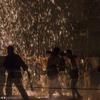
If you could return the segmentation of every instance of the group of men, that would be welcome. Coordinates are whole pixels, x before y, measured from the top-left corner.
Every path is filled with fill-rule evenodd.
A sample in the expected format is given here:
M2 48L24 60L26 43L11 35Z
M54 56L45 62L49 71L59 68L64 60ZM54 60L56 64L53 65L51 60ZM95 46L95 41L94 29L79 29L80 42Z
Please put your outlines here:
M75 93L77 94L77 98L83 98L82 97L77 90L76 86L75 86L77 82L78 76L78 70L76 65L75 58L77 56L72 55L72 51L68 49L66 53L62 52L61 52L59 47L56 47L52 50L54 51L48 51L46 52L50 54L48 59L47 66L47 75L49 79L49 99L53 98L52 97L52 95L55 91L56 90L58 91L61 97L63 97L61 90L61 86L58 79L58 75L60 71L64 71L65 69L65 62L64 57L65 55L67 59L70 67L68 72L70 76L71 80L72 99L75 99L76 97L75 98ZM5 70L7 70L8 74L7 80L6 93L6 97L8 97L9 98L12 94L12 83L14 83L18 89L22 96L24 100L30 100L30 99L25 90L23 87L21 80L22 78L21 70L20 66L21 67L28 72L28 67L25 63L21 58L20 56L14 53L14 47L12 46L8 46L7 50L8 54L5 58L4 63L3 65ZM29 76L31 75L29 74L28 74ZM1 94L0 96L2 96Z
M72 56L72 52L71 50L67 50L67 52L65 53L60 52L60 48L59 47L55 47L53 50L53 51L50 52L50 51L47 52L51 54L50 55L48 59L47 68L47 76L48 76L50 81L49 84L49 98L52 98L52 95L55 91L56 90L58 91L61 97L63 96L61 91L61 87L59 82L58 79L58 74L59 72L64 70L65 68L64 69L65 65L65 62L63 57L66 56L68 62L70 67L69 68L68 72L70 76L71 80L71 86L72 94L72 98L70 98L74 100L75 98L82 99L82 97L77 90L76 85L78 78L78 69L75 61L75 57L77 56L73 55ZM75 97L75 93L77 96L78 97Z

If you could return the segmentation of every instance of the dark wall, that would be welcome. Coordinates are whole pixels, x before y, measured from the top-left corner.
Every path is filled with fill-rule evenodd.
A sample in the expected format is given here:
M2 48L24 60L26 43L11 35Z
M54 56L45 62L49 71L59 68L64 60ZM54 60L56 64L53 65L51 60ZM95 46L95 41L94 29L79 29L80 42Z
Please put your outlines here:
M100 56L100 31L95 31L97 30L93 31L89 31L89 43L88 48L89 46L89 51L93 52L98 56Z

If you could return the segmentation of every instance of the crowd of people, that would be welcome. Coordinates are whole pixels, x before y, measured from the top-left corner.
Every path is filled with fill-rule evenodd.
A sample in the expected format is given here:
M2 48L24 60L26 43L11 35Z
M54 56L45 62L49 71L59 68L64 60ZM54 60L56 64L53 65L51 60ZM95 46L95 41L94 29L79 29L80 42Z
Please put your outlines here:
M51 51L47 51L46 54L48 55L44 56L39 56L41 57L34 56L33 58L31 57L26 57L22 54L21 53L18 55L14 53L14 49L13 46L9 46L7 50L8 52L8 56L2 57L1 66L3 66L2 62L4 61L5 70L7 70L8 74L6 84L6 93L7 97L11 96L12 95L11 88L12 83L14 83L17 87L21 93L22 97L25 98L29 99L27 95L26 90L28 90L30 87L31 85L31 90L34 91L34 87L40 87L42 88L49 87L49 92L48 90L49 96L49 98L52 98L52 96L56 89L58 91L61 97L63 96L62 91L63 88L68 89L69 87L72 91L72 95L74 99L75 97L75 93L77 94L77 98L82 98L82 97L78 92L77 87L86 88L90 88L94 86L95 87L99 87L99 83L97 76L99 77L100 76L98 72L99 62L100 59L99 58L94 56L92 57L88 57L88 55L84 55L86 56L82 59L75 55L73 55L71 50L67 50L66 52L60 51L61 50L57 47L56 47ZM2 73L0 73L4 76L3 79L5 79L5 72L1 67ZM5 80L3 81L2 79L2 84L5 84ZM24 78L27 76L29 76L28 78ZM25 86L25 82L26 80L26 84ZM2 87L1 87L2 89L4 88ZM2 92L1 95L3 95ZM22 80L20 79L23 78ZM31 81L28 80L30 79ZM21 69L20 67L21 65ZM20 60L17 60L18 59ZM25 94L26 93L26 96Z
M90 75L94 76L92 75L93 71L97 68L97 70L100 62L100 58L92 54L91 56L85 55L86 54L80 56L78 54L76 58L75 57L76 63L76 64L78 68L79 74L78 72L79 76L79 82L78 86L82 87L86 87L90 87ZM30 57L25 58L24 60L29 66L31 70L34 70L34 73L35 71L38 78L36 79L39 79L39 76L38 75L46 74L45 70L46 70L48 58L48 54L46 55L42 55L38 56ZM66 59L65 61L65 65L66 67L64 72L66 73L64 75L68 77L66 78L70 77L67 75L67 69L68 71L67 67L70 65L68 65L68 61ZM86 82L86 83L83 81L87 80ZM88 86L87 86L87 82L88 80ZM93 82L92 80L91 85ZM65 84L67 83L65 82L64 82Z
M100 58L95 56L93 52L90 57L86 54L79 56L80 55L75 56L76 65L78 69L78 77L77 84L76 84L78 88L86 88L84 89L94 87L98 88L99 87L99 83L100 83L97 77L97 76L99 77L100 76L98 72L99 65L100 61ZM47 51L47 55L44 56L43 54L43 56L35 57L36 59L34 59L34 63L35 61L36 60L37 60L37 64L38 62L37 66L35 62L36 67L35 65L35 68L36 76L34 77L38 77L37 80L38 78L41 82L41 86L44 87L49 86L49 84L47 75L46 66L47 68L48 57L49 55L48 54L52 52ZM68 63L68 59L66 59L66 56L62 54L63 56L61 57L61 55L60 55L61 59L62 57L65 61L61 63L66 67L63 69L61 69L59 70L58 79L60 83L60 86L63 88L70 88L71 85L70 76L68 72L69 72L70 65ZM34 67L34 65L33 63L33 67L29 67L32 68Z

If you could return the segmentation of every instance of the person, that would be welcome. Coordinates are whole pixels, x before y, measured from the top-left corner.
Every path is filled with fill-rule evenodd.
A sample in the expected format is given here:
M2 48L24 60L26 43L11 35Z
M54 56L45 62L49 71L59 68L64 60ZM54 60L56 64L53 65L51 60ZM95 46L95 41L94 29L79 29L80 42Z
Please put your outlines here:
M96 56L96 55L93 51L90 58L89 56L89 61L91 65L90 76L90 87L93 87L98 88L100 83L99 77L100 79L100 73L98 72L100 65L100 58Z
M46 67L47 71L47 75L49 79L49 98L52 98L52 96L56 89L59 93L61 97L62 95L61 88L60 84L58 80L58 71L60 70L58 70L60 66L60 58L58 54L59 54L60 50L60 48L58 47L56 47L54 48L52 53L49 52L50 56L49 56L47 64L47 69Z
M12 96L12 86L11 88L12 84L13 83L14 83L20 92L22 96L24 99L25 100L30 100L25 90L22 85L21 78L22 78L20 66L24 69L22 70L28 70L28 67L21 58L20 56L14 53L14 47L10 45L9 47L8 45L7 51L8 55L6 57L4 62L4 66L8 73L7 81L6 92L6 96L9 100L10 96Z
M84 85L85 89L86 87L90 87L90 76L91 66L88 55L85 59L84 64Z
M66 53L63 52L65 51L61 51L60 54L60 66L59 70L60 80L62 84L62 85L65 89L66 85L66 77L65 70L66 66L65 68L65 63Z
M60 54L61 58L60 59L60 66L59 71L65 71L65 58L63 58L67 55L63 52L65 51L61 51Z
M3 65L5 58L5 56L0 56L0 99L3 95L4 97L4 94L3 89L5 84L6 78L5 71L6 73L6 71Z
M71 79L71 86L72 94L72 98L70 99L75 99L75 92L77 94L77 98L80 99L82 99L82 97L77 90L76 85L78 78L78 69L75 61L75 57L78 57L74 55L72 55L72 51L71 50L67 50L67 53L66 54L68 62L69 62L70 68L69 74Z

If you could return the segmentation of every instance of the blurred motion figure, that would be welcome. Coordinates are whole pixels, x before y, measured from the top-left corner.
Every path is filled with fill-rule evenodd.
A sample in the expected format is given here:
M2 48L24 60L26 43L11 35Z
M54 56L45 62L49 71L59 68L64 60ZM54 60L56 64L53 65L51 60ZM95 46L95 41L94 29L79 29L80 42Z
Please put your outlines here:
M7 50L8 54L7 57L6 57L4 62L4 66L8 73L7 81L6 92L6 96L8 99L11 95L12 97L12 83L14 83L20 92L21 94L24 99L25 100L30 100L25 90L22 85L21 78L22 78L20 66L21 68L22 66L23 70L28 70L28 67L21 58L20 56L14 53L14 49L13 46L8 46Z
M57 47L54 48L52 53L50 53L50 55L48 59L47 66L47 75L49 79L49 98L52 98L52 95L55 91L56 89L59 93L61 97L62 95L61 88L60 84L58 80L58 74L60 66L60 59L59 55L60 49Z
M78 100L79 98L82 99L82 97L77 90L76 85L76 84L78 80L78 70L75 59L77 56L73 55L72 56L72 51L71 50L67 50L67 54L65 55L67 55L67 59L69 63L70 67L69 76L70 74L71 83L72 97L71 99L75 99L75 92L77 95Z
M2 97L4 95L3 90L6 78L5 71L6 71L3 65L5 58L5 56L0 56L0 97Z

